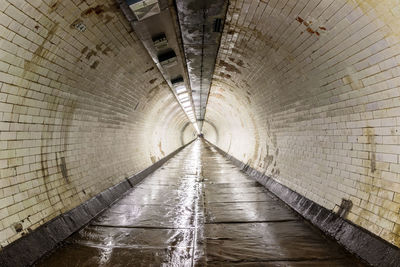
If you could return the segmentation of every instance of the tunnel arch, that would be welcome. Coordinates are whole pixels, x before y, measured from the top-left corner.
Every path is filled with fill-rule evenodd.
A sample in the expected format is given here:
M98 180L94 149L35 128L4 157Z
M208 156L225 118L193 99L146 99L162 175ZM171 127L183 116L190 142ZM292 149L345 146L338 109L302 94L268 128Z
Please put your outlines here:
M204 123L202 131L207 140L243 164L334 213L339 213L342 203L353 203L345 219L398 247L400 243L400 10L396 0L230 0L225 20L215 17L214 34L222 34L219 51L214 43L212 49L218 52L214 72L210 72L214 57L206 61L209 74L213 76L205 116L196 122L193 107L204 108L206 92L199 90L194 92L200 103L178 96L177 87L171 86L173 80L189 86L187 63L193 63L193 73L204 74L197 67L205 62L197 58L200 49L205 56L213 54L193 46L190 54L195 60L181 64L187 69L176 76L166 77L159 60L155 63L146 46L134 31L135 22L120 8L127 2L120 0L64 1L18 1L4 0L0 10L0 245L4 247L55 218L81 205L161 161L197 137L194 123ZM179 32L179 17L172 11L179 6L172 1L163 1L164 9L176 16L169 32ZM174 53L178 57L184 49L185 32L177 36ZM196 80L196 85L210 83L210 77ZM222 1L214 1L214 10L223 5ZM189 103L185 111L182 103Z
M189 122L187 122L184 126L181 131L181 141L183 144L189 142L191 140L192 140L197 137L198 134L195 129L191 126Z
M213 142L214 143L218 141L219 135L217 128L212 122L205 120L204 120L203 124L203 128L201 133L204 135L207 135L209 141ZM188 123L182 128L181 139L183 144L188 142L193 139L197 137L198 134L193 127L188 127L191 125Z

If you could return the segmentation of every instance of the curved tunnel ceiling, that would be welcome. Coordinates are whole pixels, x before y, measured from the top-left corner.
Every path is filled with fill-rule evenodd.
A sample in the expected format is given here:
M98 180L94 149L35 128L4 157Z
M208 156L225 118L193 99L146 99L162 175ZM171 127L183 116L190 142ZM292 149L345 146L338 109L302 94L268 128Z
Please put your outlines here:
M210 141L233 156L328 209L337 211L343 199L352 201L353 205L347 219L396 245L400 246L400 123L399 58L400 10L395 0L375 0L230 0L227 12L204 120L203 132ZM195 137L189 121L163 76L114 0L7 1L0 6L0 221L0 242L3 247L53 218L147 167L174 151ZM22 222L24 231L16 232L14 225Z

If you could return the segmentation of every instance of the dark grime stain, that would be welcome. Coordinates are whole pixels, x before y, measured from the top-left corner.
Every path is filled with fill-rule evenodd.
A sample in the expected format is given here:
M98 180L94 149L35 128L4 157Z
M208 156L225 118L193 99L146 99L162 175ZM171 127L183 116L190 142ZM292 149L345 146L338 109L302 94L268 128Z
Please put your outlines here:
M86 55L86 59L89 60L92 56L96 56L97 54L98 53L92 50Z
M240 74L241 74L241 71L233 65L228 63L223 60L220 60L219 64L221 67L225 67L225 69L229 72L234 72Z
M105 19L104 23L106 24L110 22L113 18L113 17L109 15L105 15Z
M105 12L105 8L104 5L97 5L97 6L89 8L82 12L81 15L82 17L86 17L92 14L100 15L101 14Z
M96 69L100 62L99 61L95 61L90 67L90 68L95 69Z
M152 71L154 69L154 65L153 67L148 68L150 69L145 70L144 74L145 73Z
M85 54L88 50L89 49L86 45L86 47L84 47L81 51L82 54Z
M112 49L108 47L106 47L102 52L102 54L107 55L108 55L109 52L112 52Z
M230 79L231 77L231 75L229 74L223 73L225 72L220 72L219 75L223 78Z

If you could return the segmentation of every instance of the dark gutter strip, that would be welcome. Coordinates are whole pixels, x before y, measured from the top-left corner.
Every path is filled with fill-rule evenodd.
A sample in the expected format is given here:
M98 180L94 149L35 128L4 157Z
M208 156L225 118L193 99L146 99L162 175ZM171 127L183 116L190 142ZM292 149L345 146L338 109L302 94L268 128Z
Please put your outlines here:
M140 182L146 177L160 167L166 162L195 140L196 139L181 147L144 170L120 183L104 191L80 205L65 213L60 215L40 226L31 233L17 240L4 248L0 252L0 266L5 267L31 266L39 259L59 246L61 242L88 224L89 222L108 208L114 203L124 196L125 193Z
M210 142L205 141L212 146L221 154L247 174L263 185L309 222L320 229L328 236L336 240L341 245L350 252L356 255L368 263L373 266L400 267L400 249L383 239L345 219L294 191L237 159L219 148Z
M256 220L250 221L252 220L242 221L220 221L212 222L214 221L209 222L205 222L205 224L261 224L266 223L270 224L275 223L281 223L299 221L300 219L285 219L283 220Z

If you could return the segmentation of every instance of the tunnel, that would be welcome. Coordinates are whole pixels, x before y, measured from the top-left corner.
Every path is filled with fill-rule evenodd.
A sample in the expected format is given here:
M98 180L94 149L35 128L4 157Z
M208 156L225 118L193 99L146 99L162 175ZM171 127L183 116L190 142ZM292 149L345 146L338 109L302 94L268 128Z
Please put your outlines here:
M0 266L365 266L400 266L400 2L396 0L0 0Z

